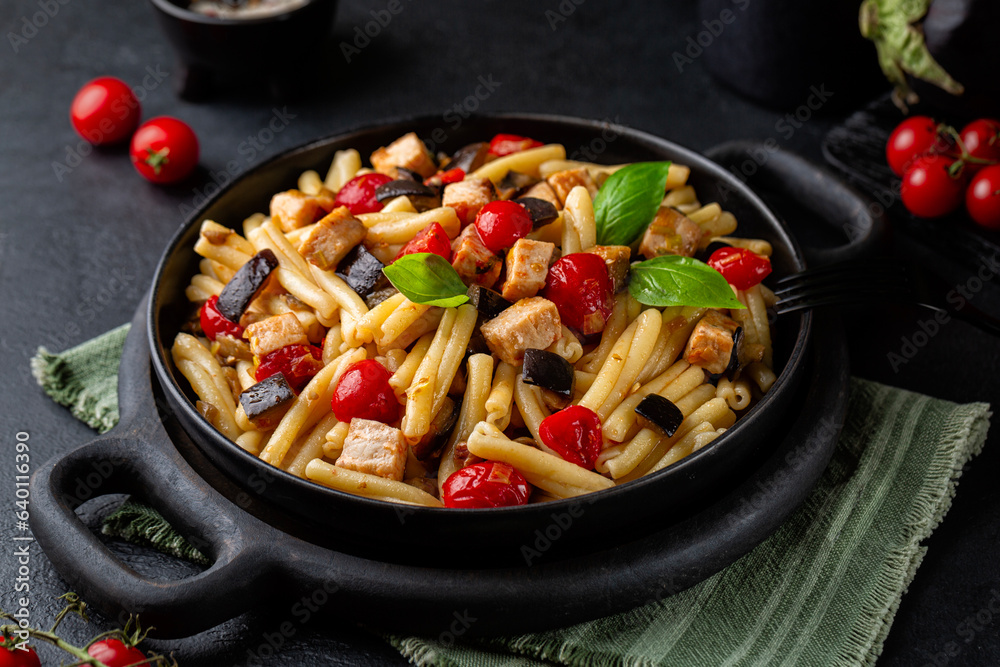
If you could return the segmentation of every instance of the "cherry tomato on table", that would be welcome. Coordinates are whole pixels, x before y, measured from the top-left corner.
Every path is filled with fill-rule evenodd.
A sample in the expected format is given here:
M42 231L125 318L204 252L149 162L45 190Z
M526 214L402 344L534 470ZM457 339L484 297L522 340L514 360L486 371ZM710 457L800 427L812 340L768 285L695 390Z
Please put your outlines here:
M512 134L496 134L490 142L489 153L494 155L500 157L532 148L539 147L543 145L542 143L530 138Z
M87 654L110 667L127 667L147 660L147 656L135 646L129 646L120 640L113 638L106 638L93 643L87 649Z
M903 176L907 166L917 158L928 153L933 149L942 152L948 148L947 142L941 137L938 131L938 123L932 118L925 116L913 116L900 123L892 133L887 143L886 150L886 155L889 166L897 176Z
M1000 165L994 165L983 168L973 179L966 192L966 207L973 220L983 227L996 230L1000 229Z
M395 258L396 260L405 255L417 253L434 253L449 261L451 256L451 242L442 226L435 221L420 231L408 242L404 246Z
M217 336L223 334L230 335L238 339L243 337L243 327L225 317L217 308L218 295L212 295L202 307L199 314L201 328L207 337L211 340L216 340Z
M573 405L551 415L542 420L539 426L539 436L542 442L564 459L587 469L592 469L602 449L602 431L600 417L591 409L578 405Z
M71 123L78 134L92 144L99 145L115 143L129 137L138 125L141 114L141 107L131 88L123 81L114 77L99 77L84 85L73 99L70 110Z
M164 184L174 183L186 177L198 163L199 155L199 143L193 130L185 123L175 118L165 116L152 119L141 125L131 139L130 154L134 166L141 175L153 183Z
M744 290L748 289L759 283L770 274L772 269L769 258L757 254L747 249L732 247L725 247L717 250L711 255L707 263L724 277L728 283L739 289Z
M526 236L532 229L533 224L531 216L523 206L512 201L501 200L491 202L482 207L476 216L474 223L482 241L492 252L499 252L511 247L517 240Z
M279 372L283 373L290 386L297 392L301 390L315 374L322 370L323 366L321 350L313 346L296 344L286 346L273 351L261 357L254 374L255 381L259 382Z
M351 213L355 215L381 211L384 205L376 199L376 189L380 186L393 180L388 176L380 173L368 173L353 178L343 185L336 195L335 200L335 207L346 206Z
M331 403L332 410L339 421L348 422L355 417L387 423L395 422L399 417L400 405L389 383L390 374L387 369L374 359L366 359L350 365L341 376L335 389Z
M22 650L12 647L0 647L0 667L40 667L41 663L33 648L29 646L26 650Z
M505 462L483 461L465 467L450 475L442 487L443 492L442 499L446 507L459 508L488 508L523 505L527 503L530 492L528 484L522 473Z
M541 296L553 302L558 309L562 323L587 335L602 331L613 308L613 286L604 260L594 253L571 253L557 260L549 269Z
M960 137L968 156L975 159L967 162L965 168L970 175L974 174L985 166L976 160L983 160L993 162L1000 162L1000 121L989 119L978 119L967 125L961 130Z
M955 210L961 204L967 180L962 174L953 175L951 171L956 159L939 155L928 155L919 158L911 164L904 174L901 189L901 197L905 206L910 212L919 217L930 218L942 216Z

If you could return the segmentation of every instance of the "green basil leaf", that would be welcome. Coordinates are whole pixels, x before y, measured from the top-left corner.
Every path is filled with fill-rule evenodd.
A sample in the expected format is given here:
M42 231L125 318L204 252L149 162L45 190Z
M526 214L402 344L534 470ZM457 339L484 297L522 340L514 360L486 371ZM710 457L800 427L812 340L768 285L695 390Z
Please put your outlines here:
M403 256L384 268L383 272L393 285L412 302L428 305L447 307L456 307L468 301L467 289L452 265L439 255L431 253L414 253Z
M731 287L720 273L703 262L689 257L674 255L663 255L632 265L630 273L629 291L634 298L643 304L657 307L676 306L689 306L703 308L727 308L740 309L744 307L735 296Z
M603 245L629 245L641 234L654 217L664 196L670 162L645 162L631 164L611 174L601 187L594 201L594 209L597 232L597 243Z

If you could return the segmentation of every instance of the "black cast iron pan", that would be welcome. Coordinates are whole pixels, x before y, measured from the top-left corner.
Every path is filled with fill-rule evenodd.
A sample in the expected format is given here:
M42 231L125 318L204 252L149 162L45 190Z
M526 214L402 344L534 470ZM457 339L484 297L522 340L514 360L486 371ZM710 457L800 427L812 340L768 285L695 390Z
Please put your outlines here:
M549 627L626 609L652 596L683 589L733 561L769 534L805 496L829 458L845 405L847 364L835 326L815 330L810 313L780 321L778 354L785 367L771 392L724 437L676 465L642 480L579 500L491 511L411 509L331 491L275 470L223 438L200 417L176 380L166 350L184 315L183 289L197 262L191 250L199 221L206 217L233 223L266 206L271 193L288 188L303 169L325 167L336 149L351 146L365 153L411 129L433 136L435 119L423 119L362 131L296 149L252 171L210 203L177 233L159 266L146 313L138 314L121 380L122 421L114 431L37 471L33 529L51 559L77 589L99 606L141 613L165 634L189 634L229 618L263 596L325 585L350 601L350 618L412 631L440 630L456 610L475 607L482 620L471 632L483 634ZM591 150L604 132L605 162L669 158L692 166L692 180L703 201L719 201L739 217L742 235L767 237L775 247L774 271L781 276L804 268L803 256L785 228L747 187L706 159L647 134L573 119L516 116L476 119L451 134L449 148L505 130ZM147 498L215 561L206 573L178 582L151 582L122 565L74 518L73 484L90 478L106 493L125 491ZM841 187L809 164L782 153L761 169L809 200L817 186ZM150 357L165 398L165 406L197 446L195 470L184 461L161 427L142 351ZM782 469L783 484L773 487L774 505L734 515L739 491L717 499L753 471L763 476ZM851 220L867 233L853 251L868 249L877 223L858 214L866 205L845 189L835 218ZM237 492L225 500L206 482L211 467L221 469ZM800 448L814 442L790 476L781 448ZM822 351L810 372L808 348L813 337ZM135 341L142 326L149 347ZM264 523L236 505L267 518ZM539 541L547 529L556 539ZM715 500L709 511L695 512Z

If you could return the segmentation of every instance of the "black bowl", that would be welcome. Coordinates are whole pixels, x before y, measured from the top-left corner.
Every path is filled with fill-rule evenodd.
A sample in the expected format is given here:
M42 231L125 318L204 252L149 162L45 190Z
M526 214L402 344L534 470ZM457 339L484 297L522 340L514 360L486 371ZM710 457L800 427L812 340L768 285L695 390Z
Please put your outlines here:
M295 92L309 70L308 66L329 34L338 0L310 0L305 5L287 12L263 17L243 19L215 18L187 10L187 0L150 0L162 27L178 54L181 70L175 80L180 97L195 100L205 98L225 82L231 83L262 81L268 83L275 95L281 97Z
M564 144L568 153L600 153L599 161L611 164L625 161L672 160L692 167L691 180L703 202L719 201L739 219L741 236L765 238L772 243L775 278L803 270L802 253L785 227L745 185L710 160L670 142L638 131L585 120L550 116L504 115L469 119L453 132L439 128L440 118L425 118L384 125L323 139L278 156L247 173L195 213L173 238L158 265L148 311L148 336L155 372L180 423L207 457L249 493L311 527L306 539L350 553L397 562L474 565L520 562L520 548L549 523L553 512L568 511L584 501L588 506L571 535L556 545L558 552L573 553L607 547L609 543L625 541L681 519L748 475L776 443L768 437L779 424L790 419L788 409L802 376L812 320L810 312L783 317L775 335L775 364L780 376L768 394L718 440L664 470L578 500L487 510L410 508L331 490L274 468L229 441L196 411L190 387L171 362L169 347L192 309L183 293L200 260L192 249L205 217L233 227L254 212L267 210L270 195L294 186L299 173L310 168L324 172L336 150L353 147L365 155L410 130L435 139L436 147L447 151L504 131ZM323 542L333 534L335 542Z

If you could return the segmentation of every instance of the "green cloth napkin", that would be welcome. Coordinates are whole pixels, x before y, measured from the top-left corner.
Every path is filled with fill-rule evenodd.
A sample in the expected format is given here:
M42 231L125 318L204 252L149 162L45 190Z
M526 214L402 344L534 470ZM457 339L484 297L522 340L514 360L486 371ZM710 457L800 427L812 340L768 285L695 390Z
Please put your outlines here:
M774 535L730 567L686 591L633 611L558 630L473 642L456 641L448 633L437 638L389 636L388 640L414 664L465 667L513 667L551 663L592 667L611 665L768 665L852 665L875 663L901 598L927 550L922 544L948 511L963 465L982 449L989 423L990 407L982 403L960 405L853 378L847 421L830 465L808 500ZM100 430L115 422L114 381L124 330L120 328L59 355L41 350L31 364L45 392ZM105 521L105 531L192 558L197 552L182 550L183 541L155 511L133 502Z

